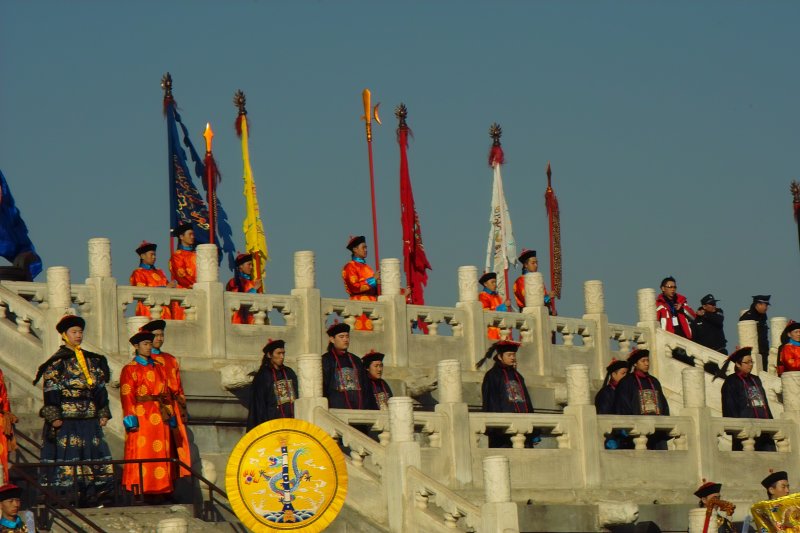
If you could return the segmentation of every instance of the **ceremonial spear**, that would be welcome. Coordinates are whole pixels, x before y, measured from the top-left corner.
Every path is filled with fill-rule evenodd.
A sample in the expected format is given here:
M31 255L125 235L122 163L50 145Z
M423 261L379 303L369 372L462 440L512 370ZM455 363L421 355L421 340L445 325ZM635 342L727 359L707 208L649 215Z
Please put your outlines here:
M378 113L379 103L373 108L371 105L371 93L368 88L363 90L362 95L364 110L364 114L361 118L365 121L365 127L368 150L370 181L371 203L375 264L375 270L379 272L379 250L375 194L374 171L372 143L372 124L371 122L373 118L380 126L381 122Z
M793 210L794 216L798 229L798 238L800 244L800 184L796 180L791 183L790 189L793 196Z
M217 212L215 186L219 179L220 175L212 153L212 141L214 134L208 122L203 135L206 142L205 166L207 185L207 200L209 215L209 244L214 244L216 229L216 216Z

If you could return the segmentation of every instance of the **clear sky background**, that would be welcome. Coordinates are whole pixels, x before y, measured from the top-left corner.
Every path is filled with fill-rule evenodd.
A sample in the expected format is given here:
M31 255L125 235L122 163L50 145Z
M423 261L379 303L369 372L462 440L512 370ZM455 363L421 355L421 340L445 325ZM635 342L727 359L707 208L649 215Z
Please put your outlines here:
M371 234L368 168L360 91L369 86L382 109L383 126L375 126L374 142L381 257L402 257L394 105L405 102L414 136L408 156L425 246L433 268L425 300L432 305L453 305L457 298L457 267L484 264L491 193L488 126L500 122L507 162L502 173L518 244L539 251L541 271L549 278L547 219L543 201L546 162L552 160L554 187L561 203L564 287L559 314L578 317L583 311L582 281L597 278L605 283L607 309L611 322L636 322L636 291L672 274L693 307L710 291L728 313L728 340L736 343L735 319L754 293L773 294L772 316L800 317L797 282L800 259L788 185L800 175L800 71L797 67L799 4L795 2L318 2L212 1L132 2L6 0L0 3L0 164L46 266L69 265L76 283L87 277L86 240L100 235L112 239L114 276L123 284L138 261L133 250L143 238L160 244L159 265L166 270L168 257L168 166L160 78L167 70L173 74L175 98L199 148L207 120L216 132L214 151L224 177L219 194L241 249L244 208L240 146L234 132L233 92L241 87L248 97L251 157L270 253L268 292L288 293L292 285L292 253L297 250L316 251L318 284L326 297L344 297L339 269L350 258L344 247L349 234Z

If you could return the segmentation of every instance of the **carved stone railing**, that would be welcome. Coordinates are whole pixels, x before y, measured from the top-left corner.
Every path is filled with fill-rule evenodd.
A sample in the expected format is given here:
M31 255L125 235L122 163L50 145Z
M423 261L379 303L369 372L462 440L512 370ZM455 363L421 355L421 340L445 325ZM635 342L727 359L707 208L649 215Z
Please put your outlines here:
M409 493L413 499L413 506L415 518L420 525L429 524L432 529L442 527L448 530L454 530L480 532L482 519L479 507L450 489L445 485L434 480L418 469L410 466L406 472ZM431 504L435 505L440 510L434 511Z
M121 315L125 316L133 312L128 310L128 306L132 305L134 310L139 302L143 303L150 311L152 320L160 319L162 315L162 307L169 307L172 302L178 302L185 312L187 321L193 321L197 319L197 310L198 302L194 291L175 288L157 288L120 285L116 288Z
M465 319L464 312L458 308L446 307L439 307L419 305L407 305L407 313L409 320L409 331L411 331L412 323L420 321L424 322L427 326L428 331L426 333L417 329L412 332L431 340L435 337L439 338L443 336L454 337L463 337L463 330ZM440 326L445 329L450 329L444 336L440 331Z
M506 435L510 435L513 449L521 449L525 447L526 436L531 435L553 437L556 442L554 447L558 449L570 449L570 427L576 423L574 417L565 415L543 414L476 413L470 413L470 430L477 437L486 434L488 430L502 429Z
M384 303L377 301L369 301L353 300L337 298L322 298L322 310L323 316L335 314L342 318L340 321L346 323L354 330L356 319L364 313L373 323L373 331L363 333L378 333L384 331L384 324L383 317L385 316Z
M314 422L323 429L335 440L345 447L350 449L351 465L360 468L364 468L372 473L376 478L380 479L382 475L382 469L385 462L385 449L383 445L368 437L334 414L325 409L317 408L314 413Z
M45 327L43 311L36 306L32 304L30 300L6 287L5 282L0 288L0 320L6 321L13 324L19 334L26 336L36 336L36 331L40 331Z
M618 343L618 349L611 351L611 356L619 360L624 360L634 348L647 348L650 341L650 332L648 329L630 325L615 324L609 323L608 325L610 334L609 339Z
M639 451L646 450L648 438L658 432L669 436L669 450L684 451L688 449L688 436L691 431L690 419L685 417L667 416L633 416L611 415L598 415L599 438L606 438L617 432L624 431L633 438L635 449Z
M285 295L258 294L253 293L224 292L224 307L229 316L242 308L254 315L255 325L279 326L276 324L271 324L269 314L273 311L277 311L283 317L284 325L288 328L295 327L297 320L296 312L297 308L297 299L291 296ZM248 326L246 323L241 325Z
M727 437L732 437L742 440L742 451L749 452L755 451L755 443L758 436L769 435L775 443L777 452L788 453L792 451L791 436L794 424L791 420L769 419L729 418L713 418L711 424L711 432L717 439L718 444L717 451L731 451ZM770 464L776 462L771 457Z

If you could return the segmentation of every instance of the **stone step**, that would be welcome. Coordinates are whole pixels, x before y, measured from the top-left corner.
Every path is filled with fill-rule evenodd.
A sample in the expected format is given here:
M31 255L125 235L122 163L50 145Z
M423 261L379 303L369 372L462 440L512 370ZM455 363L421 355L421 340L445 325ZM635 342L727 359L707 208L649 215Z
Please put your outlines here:
M195 532L202 532L247 531L239 524L238 529L233 524L225 522L207 522L193 517L191 506L181 505L111 507L95 509L84 508L79 511L102 528L105 533L157 533L159 521L173 519L184 519L188 526L188 531ZM51 532L72 531L54 524Z

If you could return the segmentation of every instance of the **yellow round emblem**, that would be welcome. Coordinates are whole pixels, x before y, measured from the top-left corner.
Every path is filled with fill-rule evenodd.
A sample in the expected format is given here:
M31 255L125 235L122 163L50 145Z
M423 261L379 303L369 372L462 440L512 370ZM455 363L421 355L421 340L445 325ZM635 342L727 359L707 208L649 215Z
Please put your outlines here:
M233 449L227 465L226 474L227 496L236 515L245 525L255 532L296 531L315 533L323 531L337 516L345 500L347 489L347 473L345 459L338 446L325 431L317 426L301 420L282 418L263 423L246 434Z

